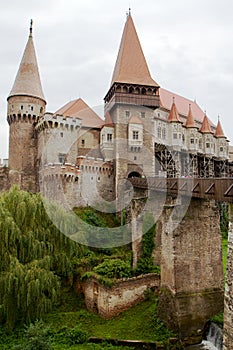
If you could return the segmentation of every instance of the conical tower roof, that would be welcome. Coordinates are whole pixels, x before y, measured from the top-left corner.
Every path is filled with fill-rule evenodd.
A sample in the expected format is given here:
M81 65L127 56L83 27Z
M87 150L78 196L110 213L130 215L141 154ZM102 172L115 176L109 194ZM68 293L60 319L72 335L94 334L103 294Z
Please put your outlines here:
M33 41L32 32L32 22L31 20L30 33L24 52L20 65L18 72L16 76L14 84L8 98L15 96L29 96L38 98L45 101L45 98L42 89L37 60Z
M207 114L205 114L201 127L199 131L202 133L213 133L211 129L210 123L208 117L205 115Z
M140 43L133 21L131 14L129 12L125 25L116 62L112 78L111 86L115 82L134 84L154 86L159 86L151 77L146 60L143 53Z
M218 121L215 133L215 137L220 138L226 138L225 134L224 134L219 118Z
M195 128L198 126L196 126L194 118L192 113L191 104L189 104L189 110L185 125L186 128Z
M171 122L178 122L182 123L182 121L180 119L176 106L174 98L173 97L173 101L171 109L168 117L168 121Z

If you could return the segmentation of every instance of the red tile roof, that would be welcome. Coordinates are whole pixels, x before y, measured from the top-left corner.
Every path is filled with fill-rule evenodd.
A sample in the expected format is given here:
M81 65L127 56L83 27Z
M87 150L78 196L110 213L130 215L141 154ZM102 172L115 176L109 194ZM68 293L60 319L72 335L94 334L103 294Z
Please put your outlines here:
M140 117L138 116L133 116L129 119L129 123L134 124L142 124L142 121Z
M191 106L192 112L194 119L200 123L202 123L204 117L204 113L202 109L199 107L197 103L189 99L172 92L160 87L160 101L161 107L163 107L168 110L171 110L171 106L173 101L173 97L175 98L176 106L180 114L186 116L188 110L190 104Z
M116 62L112 78L111 86L115 82L119 82L124 83L145 85L154 86L159 86L152 78L149 71L146 60L143 53L137 33L131 15L129 14L125 25Z
M199 130L200 132L205 133L213 133L213 131L211 129L210 123L208 117L205 115L200 129Z
M182 121L180 119L179 114L177 110L174 98L173 97L173 102L171 108L168 118L168 121L171 122L178 122L182 123Z
M69 116L74 118L78 118L82 120L82 126L88 127L101 128L104 123L104 120L99 117L81 98L77 99L69 102L62 107L56 111L56 114L60 114L65 116Z
M197 127L195 123L195 121L193 117L191 108L191 104L189 104L189 109L188 114L185 125L186 128L193 128Z
M225 139L225 137L221 124L219 119L218 122L215 133L215 136L218 138L224 137Z
M105 117L105 121L104 125L107 126L114 126L111 116L109 112L106 112Z

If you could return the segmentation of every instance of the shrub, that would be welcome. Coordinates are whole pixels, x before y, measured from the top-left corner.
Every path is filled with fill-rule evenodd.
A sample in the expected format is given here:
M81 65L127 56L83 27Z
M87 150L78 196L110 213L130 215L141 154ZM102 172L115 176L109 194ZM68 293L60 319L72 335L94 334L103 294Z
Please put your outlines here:
M86 342L87 342L88 338L88 334L86 331L82 330L80 325L78 325L71 329L68 329L65 336L66 338L67 343L71 345L78 344L82 344Z
M52 350L53 348L50 341L49 328L45 326L43 322L41 321L37 321L33 324L30 324L25 330L25 332L26 344L22 345L18 345L13 348L16 350Z
M104 262L95 267L94 267L93 271L98 274L110 278L117 278L115 279L122 278L126 278L131 277L131 267L129 262L126 262L119 259L106 259Z

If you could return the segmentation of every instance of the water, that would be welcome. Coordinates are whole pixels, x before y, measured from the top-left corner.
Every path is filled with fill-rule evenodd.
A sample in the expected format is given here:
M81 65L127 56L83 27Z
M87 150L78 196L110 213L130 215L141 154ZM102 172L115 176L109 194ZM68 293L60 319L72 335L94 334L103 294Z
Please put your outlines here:
M215 350L219 349L217 348L209 341L203 340L201 344L191 346L186 349L188 350Z
M207 338L207 340L203 340L201 344L196 345L188 347L187 350L222 350L222 329L215 324L216 323L211 323L210 326Z

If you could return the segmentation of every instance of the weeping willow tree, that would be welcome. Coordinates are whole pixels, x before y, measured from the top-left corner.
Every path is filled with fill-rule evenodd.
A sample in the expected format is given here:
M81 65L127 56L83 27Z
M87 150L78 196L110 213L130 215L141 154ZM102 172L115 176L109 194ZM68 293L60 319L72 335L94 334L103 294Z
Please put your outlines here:
M40 195L19 191L16 186L9 191L0 195L0 322L5 324L12 329L17 321L30 322L39 318L44 314L50 311L59 298L61 279L70 277L73 271L72 261L78 259L84 255L84 247L66 237L53 225L46 213ZM63 219L58 207L53 209L58 211L58 215Z

